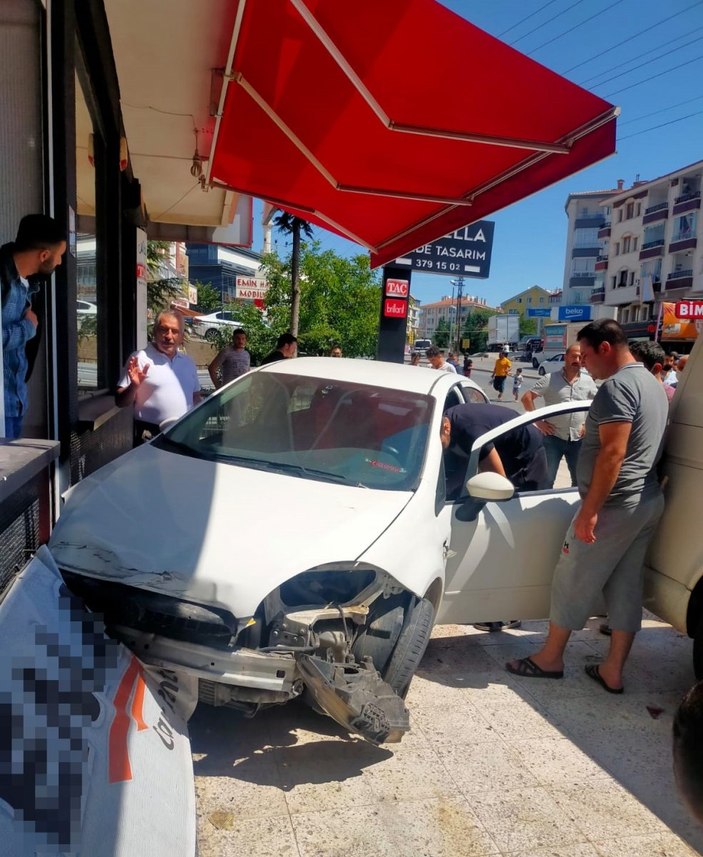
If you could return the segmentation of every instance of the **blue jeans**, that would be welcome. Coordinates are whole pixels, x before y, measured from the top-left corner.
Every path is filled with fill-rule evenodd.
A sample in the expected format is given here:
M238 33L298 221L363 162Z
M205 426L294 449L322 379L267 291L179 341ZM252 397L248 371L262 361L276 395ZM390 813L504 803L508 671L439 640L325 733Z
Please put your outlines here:
M21 435L23 420L23 416L11 417L5 416L5 439L15 439L20 437Z
M576 467L582 441L567 441L553 435L545 435L544 440L544 446L547 458L548 482L548 487L553 488L562 456L566 459L571 479L571 485L576 487Z

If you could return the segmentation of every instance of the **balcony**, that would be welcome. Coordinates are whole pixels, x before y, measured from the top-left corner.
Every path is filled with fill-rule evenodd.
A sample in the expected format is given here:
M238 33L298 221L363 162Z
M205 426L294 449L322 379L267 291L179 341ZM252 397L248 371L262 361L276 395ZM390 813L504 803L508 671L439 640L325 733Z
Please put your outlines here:
M611 221L606 221L600 228L597 235L598 239L602 239L610 237L611 233Z
M693 284L693 269L686 269L672 272L667 275L666 286L666 291L668 296L674 290L678 291L690 289Z
M596 259L595 266L595 271L603 271L607 269L608 261L608 254L599 254Z
M692 210L700 209L701 205L701 192L699 191L689 193L676 197L672 213L675 215L682 214Z
M635 285L627 286L623 285L608 289L605 295L604 303L610 306L627 305L639 300L639 287Z
M572 274L569 281L569 287L571 288L592 287L595 281L595 272L581 272Z
M598 256L601 247L597 245L595 246L576 246L572 248L572 258L585 257L594 257Z
M645 209L645 212L643 218L643 224L646 224L659 221L664 220L668 217L668 202L663 202L651 206Z
M590 296L590 301L592 304L597 303L603 303L605 299L605 287L594 288Z
M697 240L692 230L686 230L673 237L667 252L672 253L687 250L695 248L697 244Z
M576 218L574 222L574 228L601 228L604 224L604 219L602 215L598 214L599 215L594 215Z
M663 255L665 242L664 237L646 242L642 246L639 255L640 260L659 257Z

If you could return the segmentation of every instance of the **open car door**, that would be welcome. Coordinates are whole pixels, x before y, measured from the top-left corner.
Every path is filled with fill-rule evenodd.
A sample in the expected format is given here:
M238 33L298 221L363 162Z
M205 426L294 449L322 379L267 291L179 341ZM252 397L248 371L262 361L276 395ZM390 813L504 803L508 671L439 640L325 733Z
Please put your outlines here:
M446 570L444 598L436 622L464 624L512 619L543 619L549 615L552 576L567 529L579 500L578 490L572 487L513 493L509 499L489 500L472 497L465 485L478 474L480 449L515 428L558 415L582 411L585 417L591 401L574 401L543 408L520 416L483 435L474 442L464 482L464 493L459 499L446 502L451 516L451 539ZM507 479L496 477L509 490Z

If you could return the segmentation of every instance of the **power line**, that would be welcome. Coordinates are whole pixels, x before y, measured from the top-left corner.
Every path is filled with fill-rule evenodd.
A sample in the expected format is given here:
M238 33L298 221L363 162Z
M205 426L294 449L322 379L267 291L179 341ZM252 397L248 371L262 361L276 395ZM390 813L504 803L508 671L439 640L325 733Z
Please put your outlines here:
M622 2L624 0L615 0L615 2L611 2L603 9L593 14L564 31L531 50L527 55L531 56L536 52L580 27L605 13L610 11Z
M578 82L579 85L584 86L608 73L638 60L641 57L638 55L606 69L584 80ZM658 45L657 48L662 48L703 29L702 25L688 32L681 34L673 39ZM665 56L675 50L679 50L700 39L695 39L683 45L681 45L661 55L658 58ZM603 83L609 81L602 81L594 86L599 86ZM631 71L640 66L635 66ZM630 72L623 72L624 75ZM609 80L615 79L611 77Z
M556 0L548 0L548 2L542 5L535 11L526 16L505 30L498 34L497 38L501 38L509 32L522 24L539 13L544 9L558 1Z
M661 25L683 14L696 6L700 6L703 0L697 0L694 3L680 11L668 16L641 30L625 39L573 66L561 73L565 75L578 68L610 52Z
M550 23L563 15L572 9L584 2L584 0L578 0L554 16L551 20ZM545 24L541 24L519 37L510 44L513 46L528 36L542 28Z
M602 96L604 98L610 98L613 96L629 90L645 83L647 83L671 72L677 70L701 59L703 59L703 55L698 56L649 77L643 79L620 89Z
M641 131L618 138L618 143L631 138L636 137L654 130L665 127L690 118L703 114L703 110L701 110L676 119L643 129Z
M696 43L700 43L700 38L694 38L688 42L656 56L651 56L642 62L628 70L624 71L605 79L594 85L596 87L600 87L612 81L629 74L636 70L659 60L690 45Z
M647 114L644 114L624 122L618 122L618 127L622 127L629 124L654 116L675 108L681 106L697 101L703 98L703 94L668 106L651 112Z

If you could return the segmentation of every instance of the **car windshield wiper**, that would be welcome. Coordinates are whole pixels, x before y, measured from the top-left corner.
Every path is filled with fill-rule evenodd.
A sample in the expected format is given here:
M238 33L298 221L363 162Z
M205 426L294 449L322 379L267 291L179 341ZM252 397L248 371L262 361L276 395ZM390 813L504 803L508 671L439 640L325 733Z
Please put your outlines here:
M212 457L218 460L272 472L287 473L298 475L304 478L315 479L366 488L366 485L341 474L306 467L302 465L284 462L278 462L265 459L259 459L223 453L214 453Z

